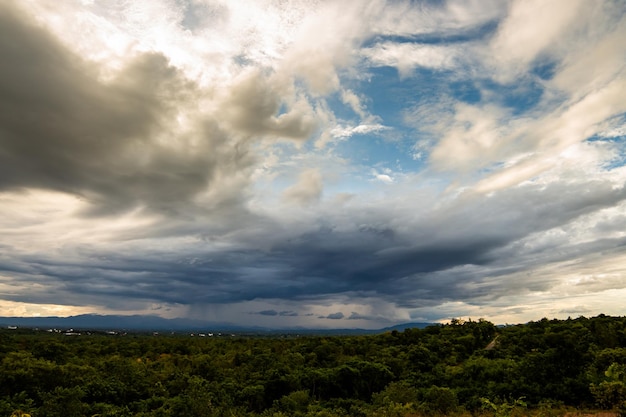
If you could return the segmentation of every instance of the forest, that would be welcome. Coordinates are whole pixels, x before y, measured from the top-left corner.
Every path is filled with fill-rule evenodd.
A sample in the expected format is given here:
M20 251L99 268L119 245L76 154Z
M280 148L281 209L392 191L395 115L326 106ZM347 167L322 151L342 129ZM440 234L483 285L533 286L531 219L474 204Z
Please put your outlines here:
M541 320L518 325L497 326L483 319L477 321L453 319L451 323L365 336L299 336L295 335L192 337L188 334L109 334L102 332L75 331L73 335L30 329L0 329L0 416L64 417L83 416L175 416L326 417L339 416L381 417L436 416L556 416L578 410L611 410L617 415L626 416L626 318L601 315L591 318Z

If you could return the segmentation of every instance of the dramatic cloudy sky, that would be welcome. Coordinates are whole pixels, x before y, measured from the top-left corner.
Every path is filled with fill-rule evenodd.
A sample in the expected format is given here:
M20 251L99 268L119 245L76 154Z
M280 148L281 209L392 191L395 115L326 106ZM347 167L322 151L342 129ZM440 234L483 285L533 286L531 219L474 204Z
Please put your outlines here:
M379 327L401 322L483 317L500 324L547 318L626 314L626 5L622 0L329 1L286 0L6 0L0 2L0 315L149 314L278 327Z

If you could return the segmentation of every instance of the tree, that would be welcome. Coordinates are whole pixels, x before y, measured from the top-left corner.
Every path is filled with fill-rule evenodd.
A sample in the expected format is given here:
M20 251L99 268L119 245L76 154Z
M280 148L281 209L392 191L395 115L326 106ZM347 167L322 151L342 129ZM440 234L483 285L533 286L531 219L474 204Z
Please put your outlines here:
M590 389L598 405L605 409L617 409L621 416L626 416L626 365L616 363L612 363L605 372L606 380L598 384L591 384Z

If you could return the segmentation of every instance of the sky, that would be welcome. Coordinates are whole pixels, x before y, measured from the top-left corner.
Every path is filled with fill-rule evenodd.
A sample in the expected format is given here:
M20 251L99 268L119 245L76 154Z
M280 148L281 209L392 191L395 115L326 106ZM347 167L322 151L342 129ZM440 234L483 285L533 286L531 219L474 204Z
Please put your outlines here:
M12 0L0 2L0 316L64 316L80 314L147 314L267 327L378 328L404 322L441 322L456 318L483 318L499 324L551 318L626 314L626 3L622 0L425 0L421 1L347 0Z

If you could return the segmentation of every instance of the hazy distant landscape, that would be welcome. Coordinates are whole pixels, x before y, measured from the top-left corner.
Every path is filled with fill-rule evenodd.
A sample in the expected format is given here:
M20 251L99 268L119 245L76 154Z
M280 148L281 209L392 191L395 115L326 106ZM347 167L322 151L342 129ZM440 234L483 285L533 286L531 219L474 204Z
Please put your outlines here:
M275 328L256 326L247 326L224 323L180 318L176 319L167 319L157 316L145 316L137 315L131 316L86 314L77 316L63 317L0 317L0 326L19 328L23 327L32 329L37 328L41 330L65 330L69 329L84 330L139 331L193 331L216 332L221 331L225 332L254 333L303 333L310 334L314 333L323 334L369 334L395 330L403 330L407 328L423 328L435 323L405 323L379 329L360 329L356 328L336 329L327 329L300 327Z

